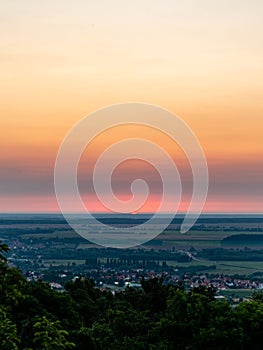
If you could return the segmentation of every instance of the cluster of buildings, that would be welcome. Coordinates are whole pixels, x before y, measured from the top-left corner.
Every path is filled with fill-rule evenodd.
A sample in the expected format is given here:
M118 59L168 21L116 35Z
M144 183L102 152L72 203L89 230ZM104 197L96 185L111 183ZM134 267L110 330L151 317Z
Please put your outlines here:
M153 278L158 278L162 279L164 284L182 285L186 290L190 290L192 288L201 286L210 287L212 284L219 294L222 291L233 290L233 295L236 289L253 290L263 290L263 284L257 280L244 279L222 274L181 274L176 268L172 274L171 271L158 271L143 269L137 269L119 270L115 268L110 268L102 266L97 268L87 270L80 273L74 272L74 270L66 268L63 270L59 269L57 272L53 271L52 275L55 276L54 280L46 279L47 276L44 271L38 273L34 271L28 271L26 274L28 280L33 280L40 279L49 282L52 289L59 290L63 290L63 286L66 281L84 277L92 278L94 280L96 287L102 290L109 290L115 292L123 290L128 286L135 288L140 288L141 286L140 282L143 277L146 280Z

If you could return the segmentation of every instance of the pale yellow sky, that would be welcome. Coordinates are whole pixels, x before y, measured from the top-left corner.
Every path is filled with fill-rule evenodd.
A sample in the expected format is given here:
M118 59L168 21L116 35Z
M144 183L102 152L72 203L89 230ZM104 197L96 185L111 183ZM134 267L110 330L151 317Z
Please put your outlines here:
M230 200L236 201L244 187L252 188L243 195L252 201L255 193L262 195L262 168L261 161L263 154L262 132L263 128L263 2L259 0L188 0L184 1L160 0L123 1L119 0L95 1L79 0L75 2L70 0L24 1L15 0L5 1L0 0L0 85L1 97L0 112L1 124L0 137L2 173L0 194L7 195L14 182L23 184L40 172L46 174L39 186L51 188L54 161L57 149L65 134L79 119L98 108L114 103L131 101L144 102L159 105L179 115L190 125L202 144L212 168L215 189L213 194L228 192L228 176L215 180L220 172L215 165L226 159L229 173L238 175L241 183L235 190ZM14 179L11 173L15 163L22 175ZM28 193L34 194L34 188L28 185ZM21 196L27 195L21 190Z

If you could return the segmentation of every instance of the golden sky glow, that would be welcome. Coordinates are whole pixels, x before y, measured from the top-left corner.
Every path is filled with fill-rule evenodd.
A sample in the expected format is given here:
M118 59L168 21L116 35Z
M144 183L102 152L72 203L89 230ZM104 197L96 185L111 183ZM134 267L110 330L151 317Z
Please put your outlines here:
M262 212L263 208L263 50L263 2L259 0L188 0L184 1L162 0L143 0L139 1L107 0L89 1L85 0L7 1L0 0L0 83L1 99L0 160L1 164L0 183L0 211L53 211L57 209L53 186L53 167L58 148L66 133L79 119L93 111L110 104L131 101L144 102L161 106L178 115L186 121L196 134L207 156L210 175L210 187L206 211L249 212ZM125 135L124 131L116 130L114 135L99 139L91 146L93 157L113 138ZM162 136L159 140L172 154L175 148ZM185 190L187 199L190 192L189 175L186 169ZM155 206L155 196L145 211ZM120 187L119 194L125 196L125 191ZM148 137L154 137L149 130ZM100 209L94 203L94 210Z

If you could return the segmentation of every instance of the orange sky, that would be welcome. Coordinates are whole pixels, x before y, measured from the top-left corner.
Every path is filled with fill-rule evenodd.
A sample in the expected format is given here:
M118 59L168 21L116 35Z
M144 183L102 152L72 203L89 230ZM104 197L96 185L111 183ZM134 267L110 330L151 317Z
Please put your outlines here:
M31 0L0 1L1 10L0 27L0 83L1 99L0 160L1 164L0 181L0 212L31 211L58 211L53 186L53 167L58 148L66 133L79 119L93 111L110 104L131 101L144 102L161 106L178 115L185 120L197 136L206 154L210 173L210 187L205 211L210 212L262 212L263 208L263 143L262 139L263 123L263 2L259 0L228 0L144 1L99 0L94 2L61 0L38 2ZM120 172L116 172L115 189L119 196L129 196L125 181L127 172L133 176L147 174L153 190L146 211L155 208L160 188L155 181L155 175L142 163L133 173L129 170L132 166L128 164ZM112 135L102 135L86 150L85 157L94 159L109 141L133 134L155 137L152 131L137 130L115 130ZM183 156L165 136L158 136L158 142L176 157L181 166L184 193L182 209L186 208L191 192L190 174ZM88 205L97 211L101 208L92 196ZM83 166L81 187L85 188L85 166Z

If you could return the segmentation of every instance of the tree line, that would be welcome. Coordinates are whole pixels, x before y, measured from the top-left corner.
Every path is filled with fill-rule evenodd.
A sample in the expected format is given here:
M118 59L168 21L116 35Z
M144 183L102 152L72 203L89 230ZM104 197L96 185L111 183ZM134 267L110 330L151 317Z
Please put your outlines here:
M263 342L263 293L254 294L252 300L248 302L242 302L236 307L225 301L216 301L214 297L216 292L213 286L192 288L189 292L185 291L182 284L172 285L164 285L162 279L141 280L141 289L126 288L123 292L112 293L95 288L93 280L82 278L67 282L64 293L52 290L48 284L41 281L29 282L17 269L9 267L3 253L9 250L6 245L0 244L0 349L5 350L56 350L63 349L96 350L109 349L116 350L129 349L133 350L212 349L239 349L261 349Z

